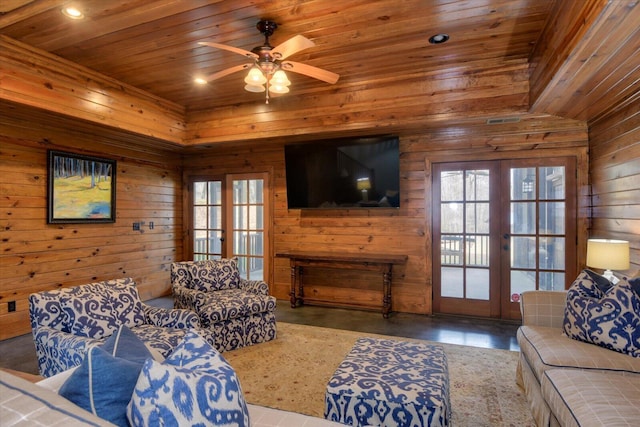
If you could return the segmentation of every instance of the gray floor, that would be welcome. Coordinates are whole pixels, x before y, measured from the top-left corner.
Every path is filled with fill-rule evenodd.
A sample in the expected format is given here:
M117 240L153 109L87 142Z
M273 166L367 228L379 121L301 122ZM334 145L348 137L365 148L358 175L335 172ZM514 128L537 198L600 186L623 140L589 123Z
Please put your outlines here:
M519 323L494 320L468 318L453 316L431 316L396 313L392 313L389 319L384 319L379 312L374 312L313 306L306 306L292 309L287 301L278 301L276 316L277 321L378 334L421 339L446 343L518 351L518 347L515 336ZM34 374L38 373L35 352L31 334L0 341L0 368L6 368ZM171 298L160 298L146 302L156 306L172 307Z

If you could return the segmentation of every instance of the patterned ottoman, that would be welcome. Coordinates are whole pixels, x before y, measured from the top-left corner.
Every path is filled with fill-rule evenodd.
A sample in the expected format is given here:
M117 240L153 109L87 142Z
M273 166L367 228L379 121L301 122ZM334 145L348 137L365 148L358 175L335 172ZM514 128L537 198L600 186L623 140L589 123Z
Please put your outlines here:
M425 426L449 426L451 417L447 360L442 347L418 343L368 338L360 338L329 380L325 397L325 405L324 418L352 426L400 426L404 427Z

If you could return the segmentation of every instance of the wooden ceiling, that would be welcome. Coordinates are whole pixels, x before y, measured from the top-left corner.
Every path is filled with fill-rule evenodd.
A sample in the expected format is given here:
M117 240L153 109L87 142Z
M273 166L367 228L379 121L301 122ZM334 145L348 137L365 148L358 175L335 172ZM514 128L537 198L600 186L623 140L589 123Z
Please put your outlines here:
M201 41L212 41L248 50L263 44L264 38L255 27L260 18L274 19L280 26L270 40L274 46L300 33L317 45L294 55L290 59L338 73L341 77L335 86L302 75L289 73L293 88L287 96L301 96L332 91L344 86L368 86L402 75L408 78L430 71L444 73L482 62L500 64L514 60L528 60L548 18L552 0L494 0L490 1L364 0L279 0L172 1L162 0L79 0L75 2L86 14L85 20L70 20L61 13L61 6L71 2L49 0L4 2L0 20L0 31L5 35L181 105L189 111L214 109L221 106L263 101L264 95L246 92L243 88L244 72L233 74L204 86L194 84L194 76L210 74L247 61L241 55L197 44ZM435 46L428 42L429 36L444 32L451 37L447 43Z
M79 103L73 106L76 118L104 124L178 143L205 143L302 134L338 127L344 133L396 122L408 126L454 126L472 121L475 129L496 113L513 114L525 120L546 115L591 122L619 107L640 101L640 7L635 0L218 0L0 0L0 35L89 69L87 74L70 66L62 69L77 74L78 82L97 73L112 81L93 85L86 97L101 97L101 84L113 87L125 83L118 103L106 96L104 105L86 103L81 95L72 101L69 94L83 92L81 85L72 90L58 84L55 97L33 102L39 83L33 79L27 93L19 77L13 78L3 96L3 82L0 74L0 98L48 110L46 102L60 102L49 110L64 116L68 100ZM266 17L280 25L270 41L275 46L300 33L316 44L289 59L325 69L341 75L335 85L290 72L291 89L270 112L257 109L264 104L264 94L245 92L242 71L201 86L194 83L194 78L248 62L244 56L197 44L204 40L248 50L265 42L255 24ZM130 87L153 95L157 110L146 106L142 124L116 120L127 115ZM85 13L84 20L71 20L61 13L62 5L75 5ZM41 72L39 59L28 54L22 64L32 68L29 79ZM438 46L428 43L430 35L446 32L451 40ZM292 130L288 117L312 123ZM168 110L167 125L158 118ZM487 82L495 72L494 89ZM57 70L48 67L47 80ZM10 102L4 111L16 109Z

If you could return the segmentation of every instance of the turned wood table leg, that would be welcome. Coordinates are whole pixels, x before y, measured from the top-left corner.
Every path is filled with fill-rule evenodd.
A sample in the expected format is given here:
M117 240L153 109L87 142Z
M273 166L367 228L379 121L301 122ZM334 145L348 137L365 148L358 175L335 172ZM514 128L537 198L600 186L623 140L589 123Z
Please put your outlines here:
M388 318L391 311L391 291L392 271L392 267L388 266L386 270L383 273L383 317Z
M296 279L297 275L296 272L297 268L295 266L293 260L291 263L291 274L290 303L292 308L295 308L297 303L296 294Z
M299 266L297 270L298 293L297 303L298 301L299 305L303 305L304 300L303 281L303 267Z

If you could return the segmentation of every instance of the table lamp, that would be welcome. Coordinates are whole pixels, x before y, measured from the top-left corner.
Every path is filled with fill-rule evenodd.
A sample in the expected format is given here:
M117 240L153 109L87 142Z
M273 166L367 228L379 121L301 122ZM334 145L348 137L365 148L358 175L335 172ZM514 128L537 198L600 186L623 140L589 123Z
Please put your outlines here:
M597 239L589 239L587 243L587 257L586 262L587 266L606 270L602 275L615 285L619 280L611 270L626 270L630 268L629 255L629 242L621 240Z
M357 189L362 191L362 200L366 202L367 200L368 202L368 195L367 190L371 189L371 184L369 178L364 177L366 178L358 178L357 181Z

